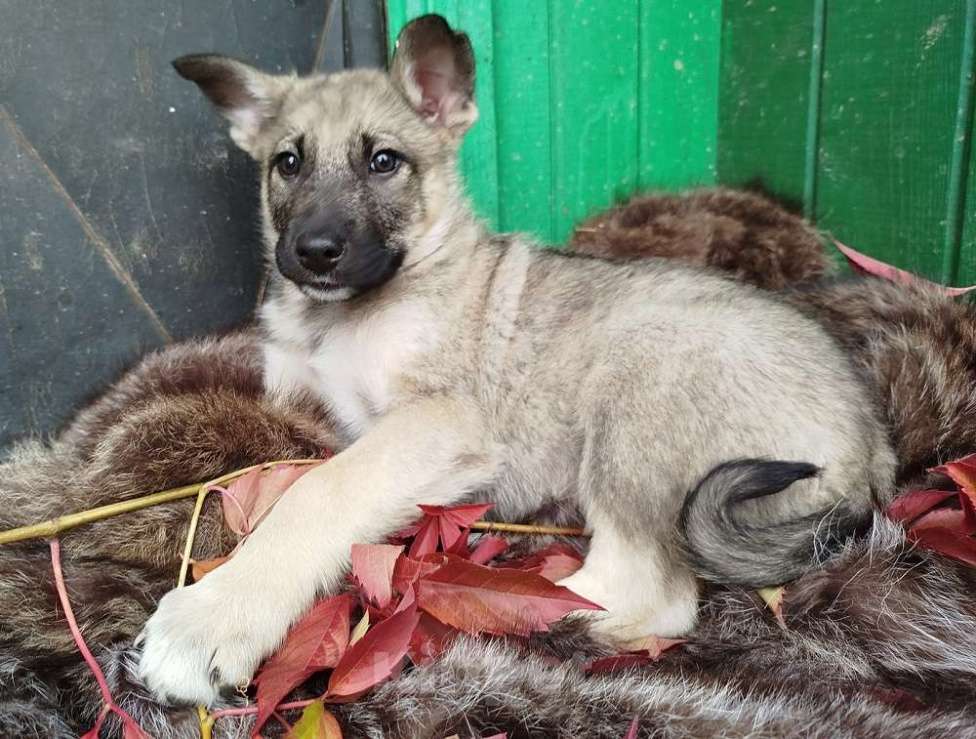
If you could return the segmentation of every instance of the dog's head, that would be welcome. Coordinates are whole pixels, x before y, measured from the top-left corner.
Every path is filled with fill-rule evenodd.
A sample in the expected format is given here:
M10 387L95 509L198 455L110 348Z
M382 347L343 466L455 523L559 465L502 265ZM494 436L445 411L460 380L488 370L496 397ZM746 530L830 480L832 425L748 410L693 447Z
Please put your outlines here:
M474 96L474 57L466 34L454 32L440 16L427 15L413 21L401 31L389 73L363 69L304 78L265 74L239 61L218 55L189 55L173 62L180 75L196 83L230 123L231 137L260 165L264 229L270 261L311 300L342 301L388 282L404 264L417 263L442 245L445 226L462 206L456 171L457 151L463 134L477 118Z

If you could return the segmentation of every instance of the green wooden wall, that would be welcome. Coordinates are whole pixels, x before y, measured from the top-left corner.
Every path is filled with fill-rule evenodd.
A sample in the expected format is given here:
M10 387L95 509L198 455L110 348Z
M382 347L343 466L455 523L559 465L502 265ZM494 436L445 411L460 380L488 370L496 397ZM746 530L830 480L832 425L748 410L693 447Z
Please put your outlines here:
M388 29L391 42L408 18L436 11L471 35L478 62L477 94L481 117L463 146L463 168L476 208L498 228L530 231L555 244L563 240L576 220L637 190L760 181L778 194L800 202L822 227L861 250L936 279L955 284L976 282L976 164L972 147L976 32L976 0L520 0L388 0Z

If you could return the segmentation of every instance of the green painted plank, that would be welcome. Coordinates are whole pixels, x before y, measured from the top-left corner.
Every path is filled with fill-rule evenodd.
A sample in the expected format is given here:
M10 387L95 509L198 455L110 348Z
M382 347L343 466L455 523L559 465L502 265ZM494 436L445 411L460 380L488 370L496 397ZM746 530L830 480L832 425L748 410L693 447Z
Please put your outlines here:
M802 202L806 181L807 139L815 3L783 2L779 0L753 0L749 2L725 2L724 7L720 79L718 139L718 179L722 184L741 185L758 181L778 195Z
M959 285L969 285L976 284L976 144L970 147L969 170L965 200L965 212L962 227L962 233L958 276L954 284ZM970 140L976 143L976 121L970 132Z
M693 3L682 0L642 0L639 4L639 67L638 114L639 160L638 183L641 188L674 188L715 183L718 145L718 103L722 0L703 0Z
M457 19L449 21L452 25L465 31L469 36L475 53L476 65L476 99L479 110L479 119L467 133L461 149L461 165L468 191L475 205L476 212L488 221L493 228L499 228L499 180L497 156L496 95L494 76L495 63L492 0L458 0L457 5Z
M493 13L495 65L493 72L496 94L499 98L496 114L499 190L499 224L502 229L527 231L546 241L554 241L551 145L549 26L548 4L539 2L526 3L522 0L495 0Z
M572 3L550 0L550 60L555 240L561 242L580 219L636 190L638 162L637 127L638 5L633 2L606 2L599 0L578 0Z
M967 0L963 46L959 74L959 88L947 199L946 234L942 278L947 284L957 284L961 279L970 285L976 278L976 233L972 224L976 216L976 182L973 170L974 165L973 140L976 136L976 0Z
M855 248L938 281L942 275L950 163L956 119L966 0L886 0L882 2L830 3L828 7L821 128L817 214L819 222Z

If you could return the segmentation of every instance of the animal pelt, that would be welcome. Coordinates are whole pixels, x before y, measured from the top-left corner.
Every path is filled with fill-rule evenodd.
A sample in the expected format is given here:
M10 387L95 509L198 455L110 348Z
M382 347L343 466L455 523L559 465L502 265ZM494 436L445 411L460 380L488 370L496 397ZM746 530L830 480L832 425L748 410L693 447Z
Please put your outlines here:
M715 188L674 195L639 196L591 218L575 230L569 247L578 253L622 259L665 257L721 271L765 289L777 290L783 299L820 322L851 354L872 386L878 389L899 460L899 481L903 484L919 477L926 468L976 450L976 308L972 303L948 298L935 286L924 283L898 285L876 278L838 278L830 276L829 262L817 231L800 217L758 193Z
M709 188L678 194L641 195L596 215L578 225L571 236L568 248L577 252L618 259L630 259L651 256L671 258L728 272L738 279L770 290L817 281L829 271L830 262L825 254L817 231L801 218L758 193L724 188Z
M512 737L622 736L634 715L640 716L642 736L671 736L958 736L976 732L976 715L969 709L976 690L976 575L973 570L908 545L900 528L879 518L870 537L848 544L787 589L784 631L753 592L713 587L705 594L700 623L685 645L665 654L657 664L634 671L586 677L580 663L606 652L573 623L529 643L464 639L435 663L408 672L340 712L348 736L409 737L478 736L504 730ZM203 479L267 459L314 456L334 443L327 414L309 398L269 399L262 394L257 336L246 332L218 339L192 342L149 356L48 445L30 443L11 450L0 468L0 528L7 528ZM911 291L873 282L816 284L787 296L824 321L874 379L892 421L905 479L940 458L973 448L972 310L921 288ZM150 700L131 676L129 647L160 596L173 585L192 504L184 500L67 532L63 538L65 578L81 628L106 673L116 699L155 737L195 737L199 733L194 711L161 707ZM38 542L0 547L0 737L73 737L93 723L101 705L97 688L76 650L55 598L47 546ZM219 507L214 500L205 507L195 553L203 559L230 550L234 540L221 526ZM247 720L223 718L216 725L217 737L247 736ZM789 259L791 230L784 229L777 250ZM120 735L120 725L110 718L105 735ZM702 254L683 255L677 248L671 256L696 261Z

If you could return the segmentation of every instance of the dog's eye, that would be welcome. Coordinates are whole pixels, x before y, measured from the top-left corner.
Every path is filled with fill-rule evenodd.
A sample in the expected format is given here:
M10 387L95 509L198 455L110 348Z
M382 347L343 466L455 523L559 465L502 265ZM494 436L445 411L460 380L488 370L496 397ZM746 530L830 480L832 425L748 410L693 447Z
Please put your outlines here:
M388 149L384 149L373 154L369 166L370 172L377 174L390 174L396 171L400 165L401 159L400 155L395 151Z
M299 156L293 152L287 151L278 155L275 161L275 165L280 175L284 178L288 179L297 175L301 168L301 160Z

